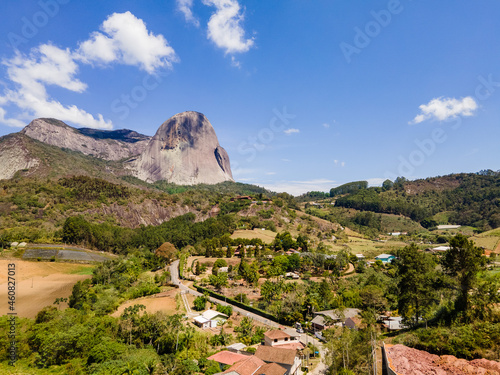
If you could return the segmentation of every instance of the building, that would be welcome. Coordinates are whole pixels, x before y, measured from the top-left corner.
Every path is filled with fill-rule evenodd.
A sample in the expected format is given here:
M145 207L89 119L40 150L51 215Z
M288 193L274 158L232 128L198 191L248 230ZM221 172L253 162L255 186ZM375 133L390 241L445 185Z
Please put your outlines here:
M340 326L344 325L347 319L356 317L360 313L360 309L351 308L347 308L341 311L335 310L328 310L316 312L314 314L315 316L311 322L312 324L312 328L316 331L321 331L325 329L330 328L336 325Z
M442 252L446 251L450 249L450 246L439 246L432 248L431 251L436 252Z
M289 349L302 350L304 346L300 341L300 334L295 331L291 330L288 332L281 330L272 330L264 333L264 345Z
M281 366L276 363L267 363L256 356L250 356L237 362L228 369L221 374L228 375L285 375L288 370Z
M397 258L394 255L390 254L381 254L374 258L377 260L381 260L383 264L390 263L393 259Z
M241 343L237 343L227 346L227 350L232 351L230 352L240 353L247 347L245 344Z
M222 372L224 366L228 365L232 366L233 365L237 362L248 358L248 356L242 354L236 353L229 351L221 351L207 358L208 360L212 360L218 363Z
M194 324L204 329L209 328L214 328L224 322L228 317L226 314L221 313L214 310L208 310L200 315L194 318Z
M281 347L265 346L262 345L257 348L257 350L254 356L267 363L275 363L287 370L284 375L296 375L300 367L301 361L299 355L297 354L297 350L280 348Z

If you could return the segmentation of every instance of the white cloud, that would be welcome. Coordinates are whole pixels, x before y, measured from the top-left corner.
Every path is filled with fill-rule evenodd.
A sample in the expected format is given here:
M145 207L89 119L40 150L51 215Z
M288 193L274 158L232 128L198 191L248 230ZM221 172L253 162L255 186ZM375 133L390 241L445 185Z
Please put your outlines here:
M296 196L311 191L322 191L326 192L330 190L336 183L336 181L325 179L312 179L314 180L296 181L279 181L275 183L267 184L264 183L263 186L268 189L275 192L286 192Z
M22 55L18 52L11 60L4 60L3 64L7 66L7 76L14 85L15 89L7 89L1 101L4 104L12 104L16 106L23 112L21 118L29 120L35 117L54 117L64 121L69 121L86 127L112 129L112 123L103 119L102 115L98 115L97 119L90 114L74 106L64 106L59 102L50 98L45 86L58 86L74 92L83 92L88 86L75 77L79 67L74 61L69 49L61 49L53 45L45 44L32 50L29 56ZM6 118L6 110L1 107L0 123L10 126L21 126L25 123L18 118Z
M276 172L266 172L266 175L276 175Z
M245 31L241 25L244 17L239 4L237 0L203 0L203 3L208 6L212 6L216 7L216 12L210 18L208 25L208 39L212 40L218 47L224 50L226 54L243 53L248 51L254 44L254 38L245 39Z
M281 160L281 161L286 162L290 162L291 160L284 158L282 159Z
M286 135L290 135L294 133L299 133L300 131L299 129L291 128L284 130L284 132Z
M93 32L90 39L80 44L78 50L63 49L50 44L44 44L32 49L28 56L17 52L14 57L1 61L7 68L7 76L10 82L4 83L5 89L0 96L0 124L11 126L22 126L36 117L52 117L81 126L93 128L112 129L112 121L104 119L101 114L94 116L74 105L65 105L50 97L46 87L55 86L79 93L87 90L87 85L76 77L79 69L78 63L97 63L101 65L116 63L136 66L150 73L154 73L158 68L165 67L171 68L173 62L178 61L175 52L162 35L155 35L147 30L145 23L129 12L112 14L100 25L103 32ZM21 114L8 118L6 109L7 105L17 108Z
M475 111L478 107L477 103L471 96L460 99L450 98L443 98L443 97L432 99L429 103L420 105L419 107L421 111L409 124L415 124L420 123L426 120L433 119L440 121L443 121L460 116L473 116Z
M191 23L197 27L201 26L200 25L199 21L193 14L192 10L193 4L193 0L176 0L177 4L177 9L183 14L186 21L186 22Z
M75 57L86 63L92 63L107 64L115 62L127 65L137 66L151 74L157 69L163 67L172 68L172 63L179 61L174 50L162 35L155 35L147 29L146 25L143 20L136 17L128 11L124 13L115 13L108 17L103 23L100 28L105 34L97 31L91 34L91 38L81 43Z
M323 123L322 126L327 129L330 128L330 124L326 123Z

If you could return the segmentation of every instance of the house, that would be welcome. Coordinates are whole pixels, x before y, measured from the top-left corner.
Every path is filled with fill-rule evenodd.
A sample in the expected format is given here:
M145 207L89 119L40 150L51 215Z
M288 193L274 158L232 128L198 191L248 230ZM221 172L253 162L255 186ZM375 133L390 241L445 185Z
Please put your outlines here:
M358 261L360 260L364 260L365 258L366 257L362 254L355 254L356 257Z
M294 272L288 272L285 274L285 278L298 279L300 279L300 275Z
M224 322L228 317L227 315L213 310L208 310L200 315L194 318L194 323L201 328L205 329L206 328L213 328L217 327L220 323Z
M255 356L248 356L248 357L239 361L234 364L228 369L221 374L236 375L252 375L257 373L258 369L265 365L266 363Z
M406 327L402 324L402 317L396 316L398 317L388 317L387 319L383 320L383 326L390 331L393 330L400 330Z
M275 363L286 369L285 375L296 375L300 367L301 361L299 355L297 354L297 350L291 349L286 349L278 347L270 346L266 346L261 345L257 349L255 356L263 361L267 363Z
M364 325L359 317L352 317L345 319L344 326L347 327L347 328L357 330L364 327Z
M461 225L438 225L437 228L439 230L445 230L456 229L460 228Z
M227 273L229 272L229 267L225 266L227 267L220 267L218 271L218 272L222 272Z
M247 347L245 344L241 343L237 343L227 346L227 350L232 351L230 352L240 353Z
M450 246L438 246L436 247L431 249L431 251L436 252L442 252L446 251L450 249Z
M231 366L237 362L248 358L248 356L241 354L236 353L229 351L225 350L227 351L222 351L215 354L207 358L208 360L212 360L219 363L219 365L222 372L224 366L229 365Z
M256 356L249 356L237 362L228 369L220 374L229 375L285 375L288 370L281 366L276 363L267 363Z
M345 324L346 319L356 317L360 313L360 309L351 308L347 308L341 311L335 310L328 310L316 312L314 314L315 316L311 322L312 323L312 327L316 332L316 330L321 331L325 329L333 327L335 325L341 326Z
M302 350L304 347L302 343L300 343L300 335L296 331L290 330L288 332L281 330L272 330L264 333L264 345L269 346L278 347L288 349Z
M397 258L394 255L390 254L381 254L374 258L377 260L381 260L383 264L390 263L393 259Z

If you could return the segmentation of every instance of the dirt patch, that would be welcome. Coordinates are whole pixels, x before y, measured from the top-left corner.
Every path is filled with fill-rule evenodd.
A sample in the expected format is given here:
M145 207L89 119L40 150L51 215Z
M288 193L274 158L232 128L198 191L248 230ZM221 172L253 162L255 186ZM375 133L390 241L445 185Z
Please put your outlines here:
M178 292L178 289L173 289L169 291L164 292L151 296L130 300L126 302L119 306L117 310L111 316L115 317L119 317L123 312L126 308L137 304L141 304L147 307L145 311L149 314L153 314L159 311L163 311L167 314L171 315L184 312L181 310L176 310L176 302L175 297Z
M393 346L387 345L387 356L392 367L398 374L405 375L463 375L496 375L500 374L500 362L491 361L484 359L469 361L448 355L440 356L423 351L411 348L399 344Z
M19 317L35 318L37 313L45 306L52 306L56 298L67 298L71 295L73 286L76 282L91 277L90 275L83 275L78 273L92 267L91 266L63 263L31 262L15 260L0 260L0 300L6 302L0 304L0 315L8 314L7 296L8 288L7 279L8 275L7 270L8 264L14 263L16 266L15 280L16 284L16 296L15 311ZM61 303L59 308L63 309L67 307L67 303Z
M53 262L40 262L20 261L22 260L0 260L0 283L5 283L7 280L7 270L8 264L14 263L16 266L16 280L18 281L30 279L34 277L46 277L53 274L75 274L81 271L94 267L95 266L88 265Z

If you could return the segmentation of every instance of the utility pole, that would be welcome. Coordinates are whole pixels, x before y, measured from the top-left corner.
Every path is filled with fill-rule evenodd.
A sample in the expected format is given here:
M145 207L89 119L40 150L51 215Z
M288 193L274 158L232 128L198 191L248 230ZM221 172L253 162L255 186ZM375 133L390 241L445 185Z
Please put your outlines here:
M377 375L377 365L376 346L376 335L373 331L371 334L372 358L373 358L373 375Z

